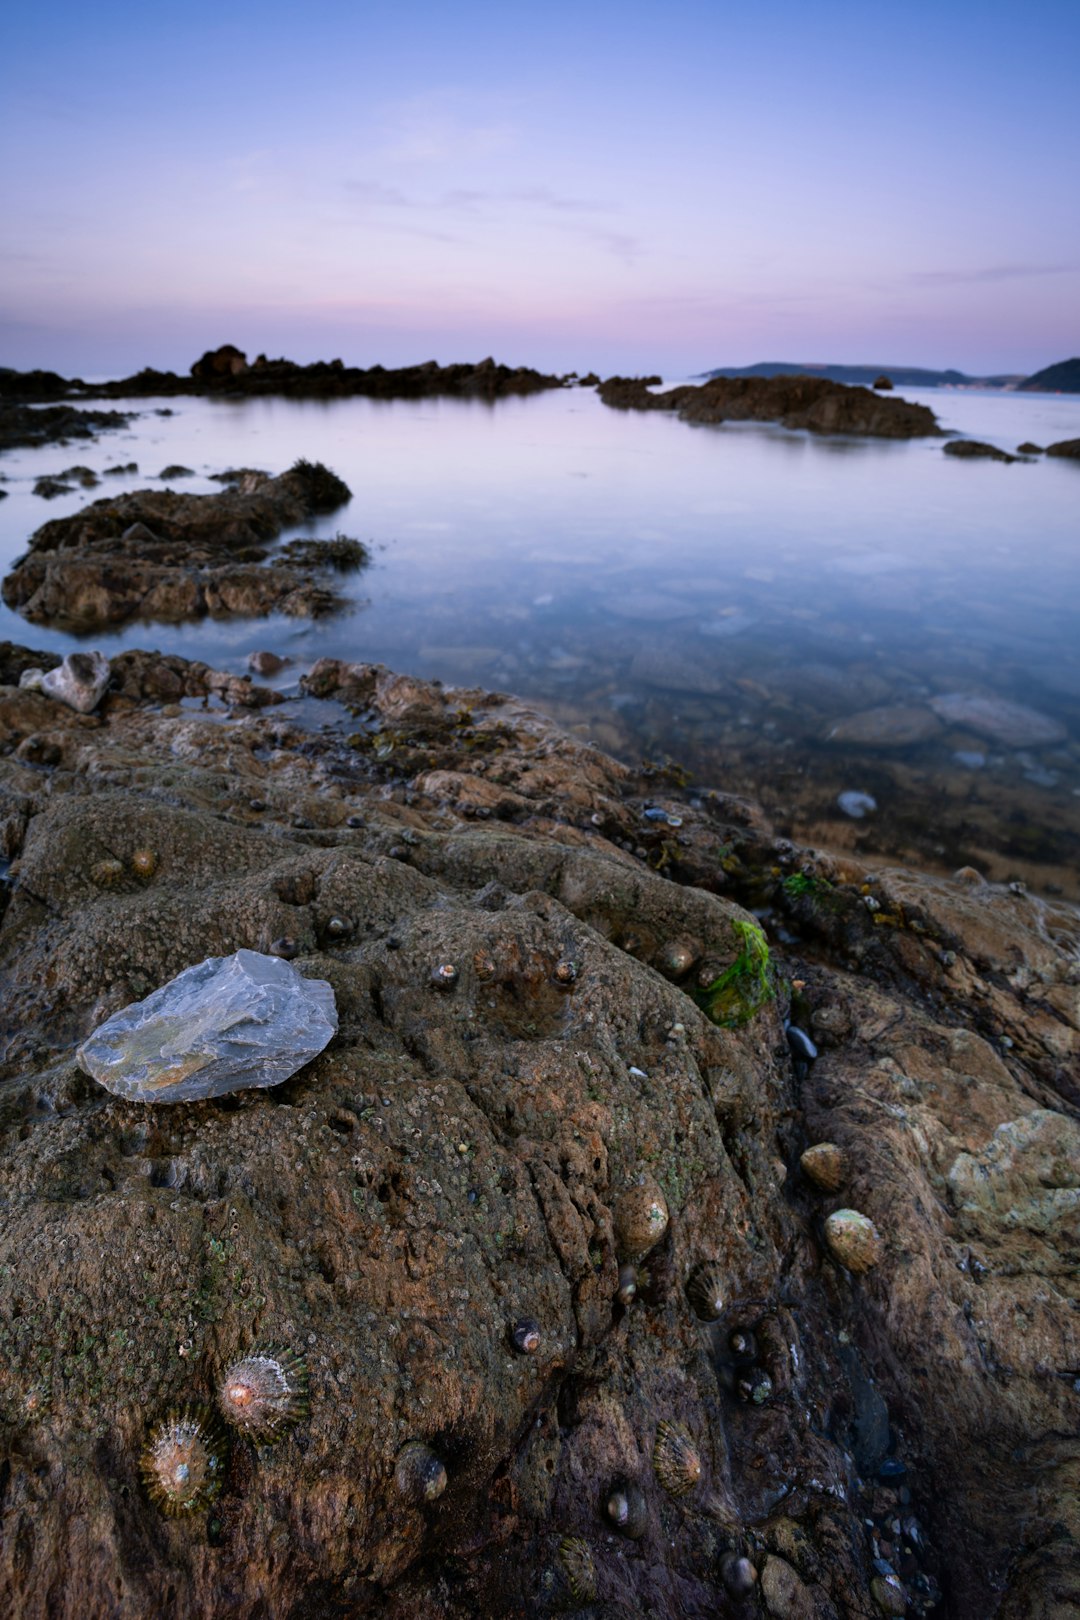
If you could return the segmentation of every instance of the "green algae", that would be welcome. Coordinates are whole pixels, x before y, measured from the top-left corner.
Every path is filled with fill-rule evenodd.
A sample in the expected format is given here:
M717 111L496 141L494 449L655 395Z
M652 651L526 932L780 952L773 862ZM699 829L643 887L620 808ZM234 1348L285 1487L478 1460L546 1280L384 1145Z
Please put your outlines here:
M697 996L698 1003L714 1023L727 1028L739 1027L750 1021L775 994L768 943L761 927L752 921L739 919L732 922L732 928L740 943L740 949L733 962Z

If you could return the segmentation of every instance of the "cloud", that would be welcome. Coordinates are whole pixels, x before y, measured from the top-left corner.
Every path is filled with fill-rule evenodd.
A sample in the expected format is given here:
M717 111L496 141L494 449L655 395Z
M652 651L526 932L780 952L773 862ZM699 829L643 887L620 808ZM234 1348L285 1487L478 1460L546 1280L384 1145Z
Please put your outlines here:
M407 196L398 188L389 186L377 181L365 180L346 180L344 184L347 191L360 202L373 206L409 209L416 206L415 202Z
M913 284L923 286L947 286L991 283L1073 273L1080 269L1080 265L1066 263L1042 265L1019 264L978 267L965 270L954 270L946 269L910 272L906 279Z
M375 180L355 178L342 182L351 199L364 211L388 210L392 214L410 213L433 222L427 226L395 218L391 228L398 234L418 235L445 242L462 242L464 238L437 227L440 218L455 219L462 227L470 223L501 223L510 213L526 219L546 219L549 228L557 217L564 234L588 241L627 265L634 265L644 250L639 237L612 228L605 221L618 212L617 206L589 199L559 194L544 186L491 189L457 187L424 197ZM588 223L591 216L600 223Z

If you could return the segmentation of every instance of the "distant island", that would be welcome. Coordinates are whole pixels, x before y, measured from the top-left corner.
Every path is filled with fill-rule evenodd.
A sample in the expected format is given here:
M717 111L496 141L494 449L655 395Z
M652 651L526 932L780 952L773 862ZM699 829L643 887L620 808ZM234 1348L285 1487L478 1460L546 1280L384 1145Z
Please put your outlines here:
M720 376L734 378L753 377L768 378L791 375L803 375L846 384L873 387L881 377L886 377L895 385L913 387L980 387L1011 388L1035 386L1033 379L1023 380L1022 374L974 377L954 369L936 370L900 366L773 362L763 362L747 367L720 367L698 374L709 379ZM1066 365L1080 367L1080 362L1069 361ZM1044 385L1059 388L1067 385L1059 384Z
M1072 393L1080 393L1080 357L1075 357L1047 367L1017 384L1019 391L1038 391Z

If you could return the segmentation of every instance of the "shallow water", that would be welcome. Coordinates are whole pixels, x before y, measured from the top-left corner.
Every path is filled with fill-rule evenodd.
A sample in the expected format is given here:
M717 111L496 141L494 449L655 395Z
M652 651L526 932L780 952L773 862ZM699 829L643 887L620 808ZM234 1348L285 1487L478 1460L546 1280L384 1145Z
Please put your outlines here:
M206 476L230 465L280 471L301 455L326 461L355 491L350 505L299 532L330 536L339 530L371 543L372 566L346 582L358 608L349 615L318 621L205 621L193 626L129 625L92 641L108 654L125 646L155 646L241 670L253 649L269 647L296 660L278 685L324 653L441 679L517 691L627 760L671 758L688 769L694 783L759 799L791 836L882 855L902 854L943 870L964 863L1080 898L1080 464L1052 459L1011 466L946 458L939 442L826 439L758 424L692 427L661 415L605 409L590 391L564 391L492 404L459 401L136 401L139 419L92 442L8 453L0 464L10 498L0 501L0 561L6 570L36 526L103 495L152 484L161 467L182 462L198 474L172 486L195 491L217 490ZM1012 448L1080 436L1080 398L950 391L903 391L931 406L943 427ZM1031 706L1065 730L1050 743L923 721L935 694L968 692ZM933 732L901 747L830 739L830 732L857 712L898 703L918 710L916 728ZM139 477L108 477L99 488L45 502L30 492L34 479L78 463L97 470L139 462ZM0 637L64 651L73 639L29 625L0 608ZM877 808L851 817L836 800L843 793L869 795Z

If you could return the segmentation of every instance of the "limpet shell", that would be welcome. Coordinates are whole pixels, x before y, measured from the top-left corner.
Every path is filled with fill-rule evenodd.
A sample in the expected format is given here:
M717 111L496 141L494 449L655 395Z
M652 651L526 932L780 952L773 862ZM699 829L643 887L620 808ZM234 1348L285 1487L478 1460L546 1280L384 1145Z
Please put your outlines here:
M229 1365L218 1387L218 1403L223 1415L229 1423L253 1435L268 1436L297 1422L309 1413L307 1370L303 1357L286 1348L272 1347L255 1351Z
M589 1546L582 1538L567 1536L560 1541L556 1558L557 1567L570 1599L581 1608L595 1601L597 1589L595 1566Z
M406 1443L397 1454L394 1475L395 1487L403 1498L415 1506L433 1501L443 1492L447 1484L446 1468L441 1459L423 1442L413 1440Z
M130 858L130 865L133 872L138 878L144 881L150 880L156 873L158 866L158 856L154 850L145 847L134 850Z
M661 1189L652 1177L645 1175L619 1195L613 1207L613 1221L617 1252L620 1259L631 1260L643 1257L660 1241L667 1229L669 1218L667 1202Z
M727 1278L719 1266L711 1262L704 1262L692 1274L687 1285L687 1294L696 1315L701 1321L710 1322L718 1320L723 1313L726 1304Z
M883 1257L884 1247L881 1237L873 1223L868 1217L855 1210L841 1209L831 1214L826 1220L824 1229L826 1242L834 1258L850 1272L860 1274L872 1269Z
M658 1482L670 1496L679 1497L693 1490L700 1482L702 1470L701 1459L691 1435L683 1426L666 1420L661 1420L657 1427L653 1456L653 1467Z
M824 1192L836 1192L848 1178L849 1169L846 1155L840 1147L831 1142L821 1142L807 1148L800 1157L800 1165L804 1173L813 1184Z
M124 865L120 860L113 858L105 858L95 863L90 869L90 878L96 886L107 889L116 887L123 883L125 875Z
M228 1442L224 1430L214 1415L204 1409L189 1407L173 1411L153 1430L140 1458L140 1468L148 1494L167 1516L180 1516L197 1511L213 1500L220 1491L228 1454Z

